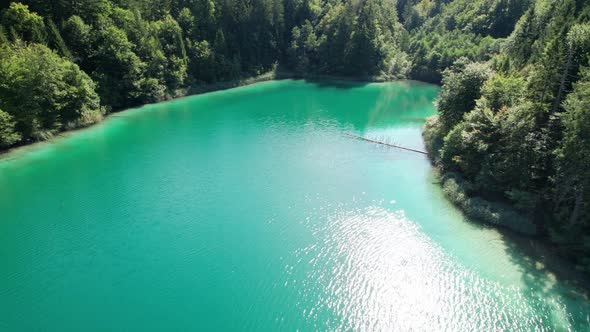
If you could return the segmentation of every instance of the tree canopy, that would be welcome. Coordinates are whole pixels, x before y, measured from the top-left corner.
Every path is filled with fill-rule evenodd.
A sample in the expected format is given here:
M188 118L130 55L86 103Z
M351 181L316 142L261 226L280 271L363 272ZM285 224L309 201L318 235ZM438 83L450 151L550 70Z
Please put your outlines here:
M483 197L489 202L508 204L537 227L540 233L558 245L559 250L577 261L581 269L590 271L590 190L590 172L583 166L589 164L590 106L589 64L590 44L590 2L571 0L555 1L539 0L531 3L518 20L512 33L505 38L499 52L488 55L489 61L478 62L478 58L460 58L448 69L442 72L442 91L437 105L439 116L428 121L425 131L426 144L434 161L446 175L453 174L453 179L460 178L466 194L470 197Z

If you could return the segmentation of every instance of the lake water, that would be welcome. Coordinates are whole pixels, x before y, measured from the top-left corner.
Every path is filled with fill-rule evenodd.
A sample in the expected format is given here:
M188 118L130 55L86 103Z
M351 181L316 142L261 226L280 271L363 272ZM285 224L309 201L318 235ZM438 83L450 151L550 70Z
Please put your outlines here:
M518 242L497 231L469 221L445 200L426 157L345 137L348 132L422 149L421 128L426 117L434 113L435 86L407 82L376 84L329 82L314 83L285 80L187 98L117 114L98 126L8 154L0 163L0 328L6 331L501 331L589 330L589 299L535 257L523 253Z

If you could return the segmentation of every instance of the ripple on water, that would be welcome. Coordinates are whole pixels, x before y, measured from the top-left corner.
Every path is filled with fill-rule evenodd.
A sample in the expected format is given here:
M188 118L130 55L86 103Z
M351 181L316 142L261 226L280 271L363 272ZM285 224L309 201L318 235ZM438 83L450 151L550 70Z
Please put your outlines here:
M400 211L392 212L380 207L354 210L341 208L326 218L326 222L320 223L313 217L308 218L308 225L314 233L315 243L295 252L295 266L286 267L287 281L285 287L299 287L299 307L305 321L320 330L327 329L337 331L353 330L358 331L442 331L544 331L549 329L547 323L552 320L555 309L560 309L559 303L552 303L528 296L517 287L507 287L486 279L463 267L428 237ZM294 278L298 271L304 271L305 280L298 282L288 278Z

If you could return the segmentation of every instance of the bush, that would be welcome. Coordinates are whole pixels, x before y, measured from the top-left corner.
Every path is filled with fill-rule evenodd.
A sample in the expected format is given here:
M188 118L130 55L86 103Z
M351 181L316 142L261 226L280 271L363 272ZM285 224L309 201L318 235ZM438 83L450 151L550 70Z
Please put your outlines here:
M442 178L442 183L443 191L449 200L463 211L467 217L497 226L505 227L522 234L531 235L537 235L536 226L527 218L521 215L508 205L497 202L493 202L477 197L470 197L471 185L469 182L465 181L456 173L447 173Z
M423 137L425 145L426 150L430 158L434 164L438 164L440 157L440 150L443 146L444 142L443 135L443 127L439 119L438 115L428 117L423 129Z
M21 136L15 130L15 122L12 116L4 111L0 110L0 148L4 148L12 145L16 143L21 140Z
M60 57L56 52L51 50L45 46L36 44L24 46L19 44L11 48L7 47L0 49L0 103L0 107L11 116L4 128L13 121L15 122L14 130L25 140L43 140L62 130L87 125L100 119L102 115L99 105L99 98L95 91L95 83L72 62Z

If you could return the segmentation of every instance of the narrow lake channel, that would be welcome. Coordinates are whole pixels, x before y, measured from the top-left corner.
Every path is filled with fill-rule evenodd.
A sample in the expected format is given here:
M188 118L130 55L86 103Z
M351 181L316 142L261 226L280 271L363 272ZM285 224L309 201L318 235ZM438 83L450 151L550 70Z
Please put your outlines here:
M409 82L371 84L283 80L191 97L116 114L100 125L10 153L0 160L0 331L436 331L584 331L590 328L590 305L586 296L500 231L469 221L443 197L426 156L349 138L347 132L423 150L421 128L426 117L433 115L438 86Z

